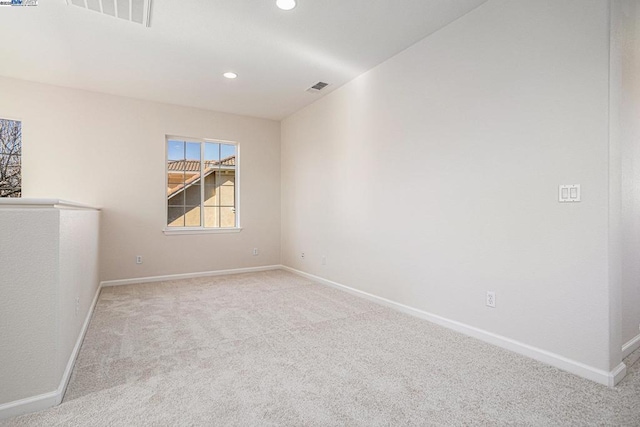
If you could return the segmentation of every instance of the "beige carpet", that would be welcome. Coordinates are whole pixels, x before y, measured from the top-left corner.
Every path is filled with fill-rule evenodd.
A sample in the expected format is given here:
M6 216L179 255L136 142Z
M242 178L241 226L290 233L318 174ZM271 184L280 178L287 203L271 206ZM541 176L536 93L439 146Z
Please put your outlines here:
M69 426L204 425L237 426L287 425L296 426L513 425L527 426L592 425L640 426L640 362L633 365L627 377L617 388L608 388L432 324L282 271L268 272L117 287L103 289L62 406L6 421L9 426Z

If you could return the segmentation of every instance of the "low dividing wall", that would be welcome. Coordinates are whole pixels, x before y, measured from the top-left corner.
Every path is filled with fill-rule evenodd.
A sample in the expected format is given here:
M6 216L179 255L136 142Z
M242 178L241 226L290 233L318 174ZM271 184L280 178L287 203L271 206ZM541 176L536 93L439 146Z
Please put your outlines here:
M57 405L61 402L78 351L99 291L98 258L99 210L74 203L47 199L0 199L0 419Z

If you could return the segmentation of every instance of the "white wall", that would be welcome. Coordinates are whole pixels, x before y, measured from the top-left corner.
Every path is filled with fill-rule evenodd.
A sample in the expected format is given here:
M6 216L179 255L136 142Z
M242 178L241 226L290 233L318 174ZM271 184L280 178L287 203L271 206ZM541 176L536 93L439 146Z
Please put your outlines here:
M611 71L611 92L612 96L611 117L611 134L612 144L620 154L616 165L620 178L619 185L621 245L622 321L621 335L623 343L635 344L634 349L640 344L640 154L640 4L634 0L616 0L612 2Z
M280 127L278 122L205 111L57 87L4 78L0 78L0 117L23 120L23 197L54 197L102 207L101 240L101 280L109 280L280 264ZM166 222L165 203L165 134L193 137L204 137L235 141L240 144L240 209L242 232L233 234L166 236L161 232ZM135 255L143 255L143 265L135 265ZM260 256L252 256L253 247L259 247Z
M610 352L608 262L608 125L609 17L608 2L597 0L493 0L287 119L282 124L282 258L285 265L541 349L607 373L620 363L620 356ZM582 184L582 203L561 205L557 200L558 184ZM485 307L485 290L496 291L497 308Z
M63 207L49 201L36 201L24 199L1 199L0 204L0 258L3 262L0 284L0 419L56 405L61 401L89 316L99 288L98 271L98 255L99 211L94 209Z
M58 357L55 371L58 379L62 377L66 368L82 329L85 318L90 309L99 287L99 244L100 212L95 210L64 209L59 211L59 273L58 304L57 308L59 321L57 333ZM78 302L76 307L76 297Z
M58 289L59 227L58 212L54 209L30 210L24 209L6 210L0 209L0 228L2 235L0 242L0 254L2 258L2 278L0 282L0 341L0 405L5 403L55 390L59 380L56 376L56 340L55 326L57 322L56 302ZM39 268L25 268L35 265Z

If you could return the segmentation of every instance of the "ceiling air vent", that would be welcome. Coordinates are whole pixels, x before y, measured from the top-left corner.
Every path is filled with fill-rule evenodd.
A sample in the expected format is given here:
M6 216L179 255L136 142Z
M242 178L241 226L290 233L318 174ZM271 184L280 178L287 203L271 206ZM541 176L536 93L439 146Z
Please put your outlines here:
M80 7L91 10L114 17L123 19L150 27L150 18L151 0L67 0L67 4Z
M319 82L307 89L307 92L316 93L320 92L322 90L330 84L323 82Z

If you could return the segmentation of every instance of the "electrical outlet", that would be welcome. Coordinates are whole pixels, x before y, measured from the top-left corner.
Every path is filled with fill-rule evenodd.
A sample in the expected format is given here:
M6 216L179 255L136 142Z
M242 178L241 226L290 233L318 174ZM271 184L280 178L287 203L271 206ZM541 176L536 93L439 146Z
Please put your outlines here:
M253 248L253 253L252 251L253 256L257 256L259 253L259 252L258 248Z
M495 308L496 306L496 301L495 292L491 291L487 291L486 296L486 305L489 307Z
M136 264L141 264L143 263L142 258L143 257L139 255L137 256L136 257Z
M301 258L304 259L305 257L305 253L303 252L301 252Z
M322 265L326 265L326 256L322 256L321 263Z
M75 314L77 318L79 312L79 308L80 298L78 297L76 297L75 302Z

